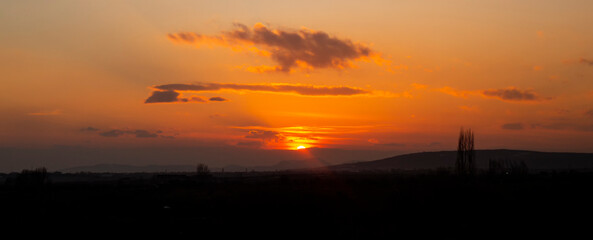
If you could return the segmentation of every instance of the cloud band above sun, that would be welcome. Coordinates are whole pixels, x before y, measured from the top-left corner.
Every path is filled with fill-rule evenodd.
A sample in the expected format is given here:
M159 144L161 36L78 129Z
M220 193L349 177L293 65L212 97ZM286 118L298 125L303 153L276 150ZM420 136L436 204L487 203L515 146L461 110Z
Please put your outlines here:
M271 93L294 94L294 95L318 97L325 96L344 96L367 95L371 94L371 91L355 87L341 86L324 86L308 85L286 84L237 84L207 83L202 84L169 84L153 86L154 90L149 98L145 99L145 103L178 103L199 102L204 103L208 101L202 97L197 96L185 97L180 97L182 92L216 92L226 90L245 92L260 92ZM213 102L218 102L227 101L227 98L217 97L212 97L207 100Z
M247 68L248 71L260 73L267 72L290 72L296 69L313 69L324 68L339 69L352 68L355 61L374 61L377 65L390 67L391 62L381 57L379 53L374 51L365 44L354 42L348 39L343 39L332 36L324 32L303 28L297 31L272 29L260 23L255 24L252 28L236 22L235 29L211 36L192 32L181 32L168 34L168 38L173 42L190 44L198 46L207 45L216 45L230 48L236 51L247 51L254 52L261 56L268 57L277 64L273 66L252 66Z

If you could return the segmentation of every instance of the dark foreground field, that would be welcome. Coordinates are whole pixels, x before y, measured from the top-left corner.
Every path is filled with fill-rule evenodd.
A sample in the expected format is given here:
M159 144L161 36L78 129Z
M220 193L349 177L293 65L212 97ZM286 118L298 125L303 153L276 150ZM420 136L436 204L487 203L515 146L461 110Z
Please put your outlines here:
M18 232L20 236L40 235L82 237L100 236L115 237L119 235L136 236L152 236L200 238L207 237L271 237L284 238L325 236L339 238L413 235L417 236L438 235L445 237L505 235L514 236L519 233L534 235L587 233L591 229L593 173L550 173L515 176L507 175L483 175L470 178L435 172L427 173L283 173L218 174L211 176L131 174L111 175L88 174L70 175L49 174L51 182L40 183L13 175L4 177L7 183L0 185L0 209L3 233Z

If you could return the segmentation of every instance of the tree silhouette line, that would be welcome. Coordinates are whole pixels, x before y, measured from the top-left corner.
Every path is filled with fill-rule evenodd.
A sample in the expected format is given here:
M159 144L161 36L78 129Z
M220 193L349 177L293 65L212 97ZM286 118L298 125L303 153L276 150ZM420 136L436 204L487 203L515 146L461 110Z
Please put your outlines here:
M474 134L471 129L463 130L465 129L461 128L459 136L457 152L457 158L455 163L455 167L457 174L462 175L474 175L476 171L475 159L475 155Z

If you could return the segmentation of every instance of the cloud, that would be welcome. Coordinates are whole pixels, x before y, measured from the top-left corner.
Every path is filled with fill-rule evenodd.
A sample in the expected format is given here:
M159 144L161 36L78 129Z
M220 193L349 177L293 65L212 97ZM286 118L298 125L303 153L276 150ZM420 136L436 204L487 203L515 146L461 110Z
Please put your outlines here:
M585 116L592 117L593 117L593 109L590 110L586 112L585 111Z
M208 102L202 97L193 96L188 98L181 98L181 92L211 92L227 90L275 93L294 94L305 96L347 96L371 94L371 91L354 87L342 86L325 86L309 85L287 84L235 84L229 83L225 84L217 83L205 83L201 84L173 84L157 85L152 87L154 90L151 95L145 101L145 103L167 103ZM229 101L225 98L216 96L208 99L211 102L218 102Z
M227 101L229 100L222 97L212 97L208 99L210 100L208 101L218 101L220 102Z
M524 127L522 123L506 123L501 126L502 129L511 130L520 130L524 129Z
M593 60L582 58L580 58L579 63L580 63L588 65L593 66Z
M307 85L285 84L235 84L206 83L202 84L170 84L153 86L153 88L162 91L181 91L194 92L213 91L226 90L249 91L253 91L277 93L290 93L307 96L346 96L366 94L370 94L370 91L354 87L342 86L325 86Z
M126 134L126 132L121 130L110 130L112 131L108 131L100 133L99 134L100 136L107 137L118 137L122 135Z
M449 95L462 98L467 98L470 96L477 95L481 96L485 98L492 98L497 99L502 101L513 102L533 102L551 99L552 98L545 98L541 96L535 92L531 90L522 90L515 87L509 87L502 89L497 89L477 90L473 91L463 90L458 90L447 86L436 90Z
M145 130L136 130L128 133L134 134L137 138L153 138L158 137L158 134L154 133L151 133Z
M81 132L95 132L100 130L98 129L90 126L85 128L80 129Z
M128 134L133 135L137 138L155 138L160 136L166 138L170 138L170 136L166 136L160 135L158 134L163 132L162 131L158 131L154 133L148 132L150 131L140 129L136 130L125 130L115 129L113 130L107 131L99 133L100 136L107 137L120 137L120 136Z
M199 102L203 103L207 102L202 97L194 96L187 98L183 98L179 97L180 93L175 91L169 90L165 90L167 91L153 91L151 95L145 101L145 103L173 103L180 102L184 103L189 102Z
M543 98L536 93L530 90L521 90L514 87L510 87L503 89L493 89L485 90L481 92L484 97L495 98L500 100L509 101L541 101Z
M264 141L265 142L271 141L278 142L284 139L284 138L280 133L275 131L259 130L250 130L246 136L244 137L247 138L256 139L260 139Z
M178 92L172 91L153 91L151 96L147 99L146 98L145 103L155 103L172 102L176 102L181 101L177 98L180 94Z
M457 97L466 98L470 95L472 95L476 93L472 91L459 90L446 86L445 87L438 89L437 90L443 93L453 96Z
M216 45L230 48L236 51L242 51L253 52L261 56L270 58L278 65L272 66L257 66L247 67L248 71L261 73L266 72L289 72L296 68L307 69L326 68L339 69L352 68L354 61L364 60L365 61L372 60L379 66L390 66L391 62L382 58L379 53L372 50L365 44L354 42L348 39L341 39L323 32L304 28L297 31L292 31L276 29L272 29L260 23L255 24L252 28L236 22L235 29L217 35L211 36L190 32L181 32L168 34L168 38L173 42L191 44L198 46L205 45Z

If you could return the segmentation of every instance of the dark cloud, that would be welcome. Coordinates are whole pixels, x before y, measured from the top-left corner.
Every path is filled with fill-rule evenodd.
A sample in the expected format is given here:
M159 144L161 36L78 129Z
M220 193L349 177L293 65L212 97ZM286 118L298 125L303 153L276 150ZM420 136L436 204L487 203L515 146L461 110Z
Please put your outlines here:
M590 110L586 112L585 111L585 116L592 117L593 117L593 109Z
M252 29L242 24L235 24L235 30L224 32L219 35L210 36L189 32L181 32L167 35L171 41L193 44L213 44L232 48L236 50L241 47L246 51L255 51L261 55L270 57L278 65L256 67L255 72L288 72L296 67L315 68L327 68L342 69L351 67L353 61L371 58L375 59L378 64L382 61L386 61L364 44L352 42L348 39L341 39L330 35L324 32L305 29L294 31L272 29L258 22Z
M247 133L249 134L245 136L245 138L260 139L267 142L267 141L271 141L278 142L285 138L278 132L273 131L261 130L252 130Z
M98 129L90 126L85 128L80 129L80 131L85 132L85 131L88 132L95 132L100 130Z
M178 92L172 91L153 91L151 96L145 100L145 103L155 103L172 102L176 102L181 101L177 98L180 94Z
M524 127L522 123L506 123L501 126L502 129L513 130L520 130L524 129Z
M136 130L123 130L116 129L108 131L99 133L100 136L109 137L117 137L128 134L133 135L137 138L155 138L161 136L158 134L163 132L162 131L158 131L154 133L148 132L150 131L140 129Z
M145 130L134 130L136 131L131 131L128 133L133 134L138 138L153 138L158 137L158 134L154 133L151 133Z
M530 90L521 90L514 87L510 87L505 89L491 89L482 91L483 96L492 98L496 98L500 100L509 101L540 101L543 99L539 95L534 92Z
M582 58L579 60L579 64L580 63L588 65L593 66L593 60Z
M180 93L172 90L167 90L163 91L153 91L150 97L145 100L145 103L169 103L180 102L184 103L189 102L200 102L204 103L207 101L202 98L203 97L193 96L189 98L181 98L179 97Z
M108 131L100 133L99 134L100 136L109 137L118 137L122 135L126 134L126 132L121 130L110 130L112 131Z
M209 98L209 101L220 101L218 102L228 101L228 100L222 97L213 97Z
M203 84L170 84L153 86L153 88L167 92L174 91L203 92L201 91L235 90L254 91L268 92L291 93L308 96L345 96L365 94L369 94L370 91L354 87L340 86L325 86L303 85L281 84L230 84L208 83Z

